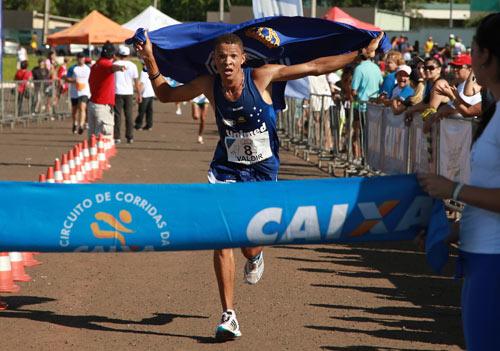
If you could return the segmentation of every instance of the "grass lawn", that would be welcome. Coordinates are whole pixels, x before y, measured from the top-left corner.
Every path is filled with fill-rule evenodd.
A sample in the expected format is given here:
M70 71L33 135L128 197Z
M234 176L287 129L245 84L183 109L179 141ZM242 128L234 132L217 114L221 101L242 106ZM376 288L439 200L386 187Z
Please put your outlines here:
M17 57L13 55L7 55L3 57L3 81L13 81L16 71L16 63ZM28 63L29 61L28 69L31 70L38 65L38 57L35 55L28 55ZM135 57L130 60L135 63L138 69L139 75L142 68L142 65L139 60ZM69 62L68 67L76 63L76 59Z

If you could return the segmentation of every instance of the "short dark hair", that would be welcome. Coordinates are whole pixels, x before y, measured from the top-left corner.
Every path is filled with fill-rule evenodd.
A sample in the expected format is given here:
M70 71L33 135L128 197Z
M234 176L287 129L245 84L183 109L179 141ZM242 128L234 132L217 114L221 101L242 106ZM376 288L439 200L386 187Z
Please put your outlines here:
M240 37L233 33L226 33L216 38L214 44L214 49L215 49L222 44L233 44L237 45L242 49L240 50L244 51L244 48L243 43Z
M109 59L113 58L113 57L115 53L115 48L113 44L112 44L108 41L103 45L101 53L101 57L103 57Z
M27 69L28 65L28 61L26 60L22 61L21 60L20 67L22 69Z

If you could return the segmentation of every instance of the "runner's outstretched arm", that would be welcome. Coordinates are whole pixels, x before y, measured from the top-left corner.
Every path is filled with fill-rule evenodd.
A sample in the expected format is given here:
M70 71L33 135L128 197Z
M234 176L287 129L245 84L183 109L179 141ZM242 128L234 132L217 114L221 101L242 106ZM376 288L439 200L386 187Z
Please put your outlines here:
M297 79L312 75L316 76L333 72L347 65L355 60L360 54L370 58L375 56L375 52L384 34L382 31L377 37L373 39L367 47L362 50L339 55L318 58L305 63L287 66L272 64L265 65L256 69L254 78L260 89L267 87L270 83L278 81L285 81Z

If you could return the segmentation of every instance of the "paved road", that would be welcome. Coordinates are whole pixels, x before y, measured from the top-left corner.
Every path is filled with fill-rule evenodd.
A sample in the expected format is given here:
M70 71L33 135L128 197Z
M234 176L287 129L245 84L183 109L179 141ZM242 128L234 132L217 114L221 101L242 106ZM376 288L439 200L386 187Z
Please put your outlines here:
M463 349L459 305L459 283L451 279L452 266L447 267L445 276L435 276L426 266L424 256L410 243L386 243L365 245L334 245L266 248L266 273L257 287L244 285L238 272L236 288L236 307L243 334L241 340L214 345L213 333L220 311L210 252L188 252L133 254L42 254L38 256L44 265L27 270L34 280L23 284L21 292L12 296L4 295L12 309L0 313L0 350L218 350L222 349L247 350L457 350ZM196 144L197 126L190 120L188 106L183 106L183 117L176 117L172 105L156 104L155 124L152 132L137 132L134 145L122 144L102 182L113 183L181 183L206 182L206 172L217 138L212 116L208 122L205 145ZM4 129L0 136L0 180L34 180L63 152L80 139L70 134L70 122L66 120L32 125L26 128ZM322 172L283 151L281 179L296 179L328 176ZM237 255L237 273L245 262ZM192 213L196 216L196 203Z

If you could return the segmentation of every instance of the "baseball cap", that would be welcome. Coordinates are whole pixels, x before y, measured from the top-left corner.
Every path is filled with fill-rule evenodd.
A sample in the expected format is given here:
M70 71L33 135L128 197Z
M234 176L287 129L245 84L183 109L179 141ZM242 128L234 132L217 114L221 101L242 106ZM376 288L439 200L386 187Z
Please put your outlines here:
M466 65L471 66L472 62L471 56L467 54L460 54L459 56L458 54L452 62L450 62L450 65L457 66L461 66Z
M119 48L118 54L122 56L126 56L130 55L130 51L129 47L122 45L120 45Z
M410 75L412 71L410 66L406 65L399 65L397 69L396 74L402 71L408 74L409 75Z
M449 37L451 38L455 38L455 35L454 34L450 34Z

